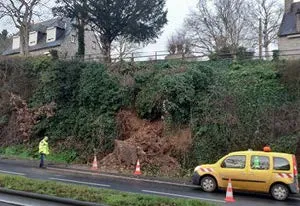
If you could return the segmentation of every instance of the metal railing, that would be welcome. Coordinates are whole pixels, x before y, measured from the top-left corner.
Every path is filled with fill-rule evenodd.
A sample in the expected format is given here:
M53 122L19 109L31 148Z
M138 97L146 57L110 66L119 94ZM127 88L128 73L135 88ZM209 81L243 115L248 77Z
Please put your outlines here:
M134 52L120 57L116 55L111 55L111 62L118 62L122 61L129 62L144 62L151 61L172 60L195 61L219 60L231 59L256 60L260 59L264 60L283 59L300 59L300 49L298 50L292 49L294 50L277 50L266 52L264 52L262 56L252 52L236 53L237 54L232 53L212 54L203 54L202 52L180 53L171 54L167 51L138 52ZM85 61L105 62L105 57L100 54L89 54L82 56L77 56L67 57L64 59L68 60L81 59Z

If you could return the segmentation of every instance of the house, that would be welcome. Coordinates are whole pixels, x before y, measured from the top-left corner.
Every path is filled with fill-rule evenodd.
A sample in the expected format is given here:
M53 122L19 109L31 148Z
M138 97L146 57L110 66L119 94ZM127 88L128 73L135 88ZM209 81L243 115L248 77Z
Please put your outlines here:
M283 58L290 59L300 59L300 2L295 0L285 0L285 10L282 22L280 26L279 33L279 39L278 44L280 56Z
M31 29L29 35L29 55L32 56L46 55L50 53L51 50L57 51L58 56L61 58L73 58L76 54L78 50L77 31L72 22L70 18L64 18L61 17L57 18L34 24L31 25ZM92 57L99 56L101 52L100 48L95 35L93 31L85 31L85 51L86 57ZM20 37L18 34L13 36L13 39L11 47L4 51L2 54L7 56L18 55L20 52Z

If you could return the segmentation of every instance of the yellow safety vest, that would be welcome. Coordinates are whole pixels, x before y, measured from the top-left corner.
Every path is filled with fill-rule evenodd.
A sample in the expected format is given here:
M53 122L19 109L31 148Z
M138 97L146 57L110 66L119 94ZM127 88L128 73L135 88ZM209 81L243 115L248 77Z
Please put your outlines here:
M47 141L44 139L40 141L39 146L39 153L42 153L48 155L49 153L49 149Z

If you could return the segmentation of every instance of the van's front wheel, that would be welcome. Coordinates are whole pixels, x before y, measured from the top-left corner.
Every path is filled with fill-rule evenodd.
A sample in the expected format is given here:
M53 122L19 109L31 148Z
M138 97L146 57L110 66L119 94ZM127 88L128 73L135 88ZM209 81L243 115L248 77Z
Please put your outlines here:
M289 191L287 187L283 184L277 184L273 185L270 192L271 192L272 197L276 200L282 201L287 199L289 195Z
M213 192L217 189L217 185L216 181L213 177L209 176L206 176L202 178L200 184L201 184L201 188L206 192Z

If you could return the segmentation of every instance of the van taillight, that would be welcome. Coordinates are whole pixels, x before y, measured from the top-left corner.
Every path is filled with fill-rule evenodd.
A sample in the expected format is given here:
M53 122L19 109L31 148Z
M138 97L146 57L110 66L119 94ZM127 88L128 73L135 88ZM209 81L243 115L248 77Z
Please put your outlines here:
M297 163L295 155L293 155L293 166L294 176L297 176L298 174L297 167Z

